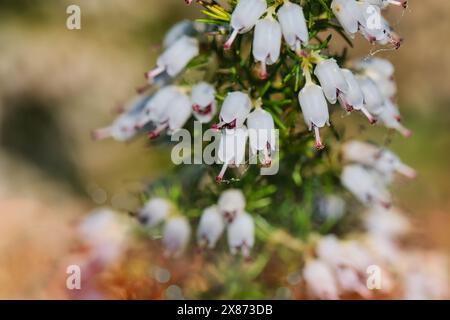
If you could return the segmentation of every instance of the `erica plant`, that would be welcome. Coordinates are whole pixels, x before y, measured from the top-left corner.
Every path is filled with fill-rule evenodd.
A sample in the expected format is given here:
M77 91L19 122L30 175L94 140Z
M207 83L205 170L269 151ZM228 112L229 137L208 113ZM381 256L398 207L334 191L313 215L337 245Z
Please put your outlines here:
M213 162L194 156L194 146L182 155L192 163L178 166L169 175L151 184L143 193L143 205L133 213L143 230L150 230L139 240L154 242L160 240L166 257L193 256L200 252L202 263L220 271L202 274L207 283L202 293L192 292L186 294L197 297L258 297L258 294L244 294L232 284L236 279L267 296L274 296L279 282L289 286L289 297L334 299L342 297L407 296L409 286L417 286L415 293L435 297L441 294L438 284L425 290L421 270L415 270L414 263L418 257L399 244L399 238L410 230L410 225L396 207L389 189L397 173L414 179L415 171L403 163L392 151L363 139L349 139L345 132L363 118L370 134L377 125L407 138L411 132L403 126L395 95L394 68L390 61L374 56L348 61L347 54L355 37L363 37L373 45L396 51L403 42L383 17L383 10L390 6L405 10L407 1L377 0L233 0L226 1L192 0L185 3L199 6L204 17L193 21L181 21L169 30L164 39L161 52L154 66L145 73L146 84L138 89L138 95L126 111L108 127L93 131L96 139L111 137L119 141L126 141L144 133L156 144L179 140L180 133L187 131L193 139L200 136L200 149L211 151ZM264 281L276 260L285 274L298 272L298 279L279 280L276 285ZM368 280L371 265L382 269L383 286L370 286ZM348 48L337 52L333 43L347 43ZM211 139L204 140L203 133L209 129Z

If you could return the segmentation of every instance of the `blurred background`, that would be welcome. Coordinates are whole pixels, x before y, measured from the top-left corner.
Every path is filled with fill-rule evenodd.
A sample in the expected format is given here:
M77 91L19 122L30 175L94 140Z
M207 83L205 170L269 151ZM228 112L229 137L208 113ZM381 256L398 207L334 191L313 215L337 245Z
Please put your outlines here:
M0 0L0 298L67 298L61 286L67 276L61 267L69 258L76 244L74 225L92 208L105 205L122 210L133 210L139 203L138 194L146 183L169 171L169 153L149 147L144 137L123 145L112 140L93 142L90 137L91 130L109 124L123 105L135 92L135 88L144 83L143 73L152 67L165 31L178 20L198 17L198 8L185 6L182 0L71 0L49 0L43 1L21 0ZM404 161L418 170L421 175L414 181L396 185L396 202L410 214L431 245L450 252L449 219L450 197L450 137L446 132L450 125L450 43L446 41L450 23L446 16L450 9L450 2L439 0L411 0L409 10L389 9L388 17L395 29L406 40L400 50L376 53L391 60L396 66L396 78L399 88L399 100L405 125L414 132L409 141L375 127L366 129L365 135L390 146ZM82 30L66 29L66 7L71 4L80 5L82 12ZM372 49L364 40L358 40L348 55L355 57L367 55Z

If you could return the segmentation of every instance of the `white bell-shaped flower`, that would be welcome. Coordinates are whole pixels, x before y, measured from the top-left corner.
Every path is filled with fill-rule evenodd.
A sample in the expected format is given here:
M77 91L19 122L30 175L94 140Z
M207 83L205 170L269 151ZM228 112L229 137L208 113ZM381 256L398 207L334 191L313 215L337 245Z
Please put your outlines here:
M393 81L394 67L388 60L374 57L373 58L365 59L356 62L355 67L362 71L366 75L375 82L382 95L387 99L392 99L396 93L397 90L395 82Z
M372 43L377 42L382 45L390 43L397 49L401 46L402 40L392 29L388 22L381 14L380 9L376 6L363 2L359 2L358 5L360 6L363 17L363 19L360 25L360 32L368 41Z
M217 206L212 206L205 209L200 219L199 226L197 232L197 240L200 247L214 248L218 240L223 233L225 227L225 223L222 215L219 210Z
M276 140L274 122L272 117L270 113L264 110L260 107L257 107L255 111L250 114L247 119L247 123L249 135L249 141L250 149L253 155L257 155L259 151L263 157L263 164L266 166L270 166L272 161L271 156L272 152L274 152L276 148L275 142Z
M163 42L163 46L164 48L168 48L178 40L184 36L194 36L196 32L194 26L194 22L193 22L189 20L184 20L177 23L169 29L169 30L165 35Z
M144 127L147 123L151 122L160 122L163 117L165 112L169 105L179 94L179 90L176 86L170 85L171 86L166 86L157 91L152 98L148 101L139 118L136 123L136 127L140 128Z
M216 92L215 88L211 85L205 82L201 82L193 86L191 96L193 113L196 119L202 123L206 123L210 122L217 112L217 106L215 96Z
M280 8L277 13L278 20L281 26L283 36L286 42L292 50L293 50L299 55L301 55L301 47L307 45L309 41L309 36L305 19L302 7L299 5L291 2L287 0L285 0L283 5Z
M108 127L97 129L92 132L92 138L95 140L100 140L105 139L110 137L116 140L121 142L126 141L134 137L137 132L136 123L138 120L136 116L128 114L129 113L125 113L121 115Z
M111 126L99 129L93 131L92 134L93 139L98 140L107 138L111 137L118 141L126 141L134 137L138 131L136 124L140 121L141 115L147 103L153 98L148 96L139 96L135 98L122 109L126 110L115 120Z
M242 127L247 117L250 112L252 105L251 101L248 95L242 92L237 91L228 93L222 105L220 113L220 122L212 127L217 128L225 128L229 129L240 128Z
M177 40L168 48L164 52L157 60L157 67L154 69L146 73L146 77L151 81L157 76L165 71L169 76L173 77L177 76L187 65L191 60L199 54L199 43L197 39L187 36L183 36Z
M345 161L358 163L363 165L372 167L384 176L390 181L392 176L396 172L410 178L414 178L416 175L416 171L402 162L397 155L388 150L369 143L358 141L349 141L343 147L343 156Z
M390 100L386 100L380 113L377 115L378 123L390 129L393 129L397 131L405 137L411 137L411 131L403 126L400 121L400 115L396 106L391 103Z
M226 221L229 222L233 221L236 216L241 213L245 211L246 202L245 198L241 190L237 189L228 189L221 194L218 201L218 208L221 213Z
M147 227L151 228L163 222L169 215L170 211L172 207L171 203L167 200L162 198L153 198L148 200L145 204L138 212L137 218L140 223Z
M259 75L261 79L266 79L268 75L267 72L267 66L276 63L280 55L282 35L279 23L274 18L270 11L265 18L258 21L255 27L252 51L255 61L259 62L261 67Z
M330 59L323 60L318 63L314 71L314 73L319 80L322 87L324 93L327 99L331 104L335 104L337 100L337 96L341 93L347 93L348 89L348 85L342 72L340 68L334 59L330 58Z
M230 24L233 31L229 38L224 45L226 49L230 48L239 33L245 33L251 30L266 10L267 8L267 4L266 0L239 0L231 16Z
M325 263L317 259L307 261L304 267L303 272L303 277L307 286L308 292L310 296L316 298L326 300L334 300L338 299L339 295L338 287L336 281L334 274L330 267Z
M244 257L248 258L250 254L250 251L254 244L254 222L252 217L248 213L244 212L236 217L227 227L227 232L228 244L230 251L233 255L239 253Z
M299 101L302 111L305 122L309 130L314 129L316 144L316 148L320 149L324 147L323 146L320 136L319 129L323 127L327 124L329 125L329 117L328 106L326 101L321 87L311 82L307 82L304 87L299 94Z
M372 57L370 58L366 58L359 60L355 62L355 67L360 70L364 72L366 75L371 76L375 75L383 77L387 79L393 77L394 73L394 67L392 63L388 60L376 57Z
M327 235L320 239L317 243L315 251L320 260L324 262L333 267L342 266L346 265L347 261L345 256L343 255L343 251L342 244L336 236L332 235Z
M389 239L393 240L398 237L404 235L411 230L411 225L404 215L397 209L395 208L386 209L378 206L370 209L364 216L364 224L367 230L372 236Z
M361 111L368 119L371 123L375 123L376 121L375 119L364 106L364 96L362 91L355 77L351 71L347 69L342 69L342 72L346 81L348 85L348 91L338 96L341 105L345 110L350 111L354 110Z
M166 129L168 134L172 134L183 127L186 123L192 114L191 102L188 96L182 92L178 91L177 93L166 107L160 118L156 122L155 120L156 128L149 133L149 138L153 139L159 136L162 131Z
M165 248L165 254L168 256L176 257L182 254L186 247L189 241L191 230L190 226L186 218L180 216L176 216L169 219L166 223L163 230L163 237L162 242Z
M223 182L223 178L227 168L230 166L234 166L238 167L245 162L246 146L248 136L248 132L245 126L241 128L228 129L223 132L222 133L219 144L218 157L219 161L223 164L222 168L219 174L216 178L217 183Z
M88 215L81 223L78 230L80 237L89 247L93 256L101 262L107 264L117 260L123 252L126 246L127 236L130 229L125 220L119 215L113 211L108 209L97 209Z
M341 184L347 189L361 202L366 205L381 205L388 208L391 204L391 198L389 193L386 188L382 179L375 171L366 168L360 165L346 165L341 175Z
M356 292L366 298L369 294L369 293L359 274L360 270L359 265L354 265L353 261L361 258L359 254L355 257L352 257L353 252L347 249L347 243L340 241L333 235L330 235L323 238L317 243L316 252L320 260L326 263L334 272L339 289L343 292ZM365 273L365 269L361 272Z
M384 100L382 95L380 91L374 82L369 77L365 76L357 76L356 78L364 97L364 106L367 111L372 115L376 117L383 111Z
M361 9L355 0L333 0L331 4L331 8L334 14L343 28L348 34L352 35L358 32L360 23L363 19L363 17Z

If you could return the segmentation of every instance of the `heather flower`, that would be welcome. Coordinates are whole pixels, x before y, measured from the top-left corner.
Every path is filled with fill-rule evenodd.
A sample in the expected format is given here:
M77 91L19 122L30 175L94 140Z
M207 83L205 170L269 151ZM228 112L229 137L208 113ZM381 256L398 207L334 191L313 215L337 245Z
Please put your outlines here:
M386 207L390 207L391 203L391 198L383 182L381 177L371 170L359 165L349 165L345 166L341 176L341 181L344 187L348 189L359 201L366 205L380 205Z
M162 242L165 248L165 254L169 256L176 257L180 256L186 248L189 241L191 230L190 226L186 218L180 216L176 216L169 219L164 226Z
M224 45L226 49L230 48L239 33L245 33L249 31L254 27L258 20L263 14L267 10L267 5L266 0L239 0L231 16L230 24L233 31L229 38Z
M316 140L315 145L317 149L324 148L320 137L319 128L324 127L327 123L329 126L329 119L328 106L326 101L321 87L313 83L309 77L305 85L299 93L299 101L302 111L305 123L310 131L314 128L315 140Z
M182 20L174 25L166 34L163 40L163 46L164 48L168 48L172 46L175 42L184 36L188 36L192 37L195 36L196 32L195 27L193 22L189 20Z
M338 98L342 107L349 112L354 110L361 111L368 119L372 124L376 121L375 119L364 106L364 95L355 77L351 71L347 69L342 69L342 74L343 74L348 86L348 91L339 95Z
M217 106L215 98L216 91L214 87L206 82L201 82L193 86L191 95L192 107L193 113L196 119L202 123L206 123L210 122L217 112Z
M351 162L355 162L363 165L372 167L376 170L389 181L392 180L393 173L397 172L407 177L412 178L416 176L415 170L403 163L395 154L388 150L369 143L357 141L349 141L343 147L343 152L344 160Z
M169 47L165 50L163 54L158 57L157 62L157 67L154 69L146 73L146 76L149 81L153 81L153 77L154 78L165 71L171 78L177 76L187 65L191 60L199 54L199 44L197 39L187 36L183 36L177 40Z
M221 194L218 201L218 208L221 213L226 221L229 222L233 221L236 216L241 213L245 211L246 202L245 198L241 190L237 189L228 189Z
M285 0L283 5L279 9L277 13L278 20L280 24L282 31L283 36L286 42L292 50L293 50L299 55L301 55L301 47L307 45L309 41L309 36L305 19L302 7L300 5L293 3L288 0Z
M218 240L223 233L225 227L225 223L222 215L219 210L217 206L212 206L205 209L200 219L199 226L197 232L197 239L199 246L203 247L214 248Z
M373 236L378 238L393 239L405 234L412 228L408 220L403 216L399 210L395 208L391 208L387 209L379 206L375 206L365 213L364 220L364 224L369 233Z
M358 4L355 0L334 0L331 4L331 8L336 17L341 25L348 34L352 35L359 31L360 22L364 20L361 9Z
M260 79L267 79L267 66L276 63L280 55L282 35L279 23L274 19L272 10L269 10L267 16L256 23L254 34L252 51L255 61L260 62Z
M338 299L339 295L337 283L332 271L328 265L323 262L319 260L310 260L306 262L303 271L303 277L306 283L308 291L311 296L315 298L326 300L334 300Z
M247 124L249 131L249 141L250 149L253 155L257 155L259 151L263 156L263 165L270 166L272 161L271 157L271 153L275 151L276 147L275 142L275 133L274 122L272 117L270 113L264 110L260 107L259 107L249 115L247 119Z
M154 227L159 224L166 220L170 213L171 207L170 202L165 199L161 198L152 198L147 201L143 207L138 211L137 218L139 222L147 227Z
M252 105L251 101L248 95L242 92L237 91L228 93L223 103L220 113L220 122L213 127L218 128L225 128L230 129L239 128L243 127L245 121L247 117L250 112Z
M357 76L356 78L364 97L364 108L372 115L376 117L383 111L384 99L380 91L374 82L369 77L365 76Z
M90 248L94 258L102 263L111 263L119 258L125 248L129 226L122 221L120 216L114 212L108 209L98 209L89 214L81 223L78 230L81 238Z
M327 99L331 104L336 104L337 98L341 93L345 94L349 90L348 85L346 80L342 71L334 59L330 58L331 59L322 60L317 63L314 73L319 80L323 91Z
M244 163L245 159L246 143L247 143L248 133L247 129L245 126L241 128L232 129L228 129L222 132L219 144L218 158L222 164L223 162L222 168L219 174L216 178L216 182L222 182L226 170L229 166L233 166L237 167Z
M230 249L230 252L234 255L240 253L244 257L248 258L250 254L250 251L254 244L254 223L252 217L248 213L242 212L241 214L237 215L235 219L228 225L227 230L228 245Z

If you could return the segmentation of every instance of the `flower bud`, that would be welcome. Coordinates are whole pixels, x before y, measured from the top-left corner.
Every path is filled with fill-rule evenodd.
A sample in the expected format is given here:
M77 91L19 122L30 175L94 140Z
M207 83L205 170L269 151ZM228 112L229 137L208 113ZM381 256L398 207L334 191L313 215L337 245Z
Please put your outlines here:
M266 10L267 8L267 4L266 0L239 0L231 16L230 24L233 31L229 38L224 45L226 49L230 48L239 33L245 33L251 30Z
M276 150L275 139L275 133L274 122L272 117L270 113L260 108L258 108L248 116L247 121L249 136L249 142L251 151L253 155L257 155L258 151L262 153L264 157L264 165L270 166L271 162L271 153Z
M212 206L205 209L200 219L199 226L197 232L197 238L198 244L202 247L214 248L218 240L222 234L224 230L225 224L222 215L219 211L217 206Z
M281 43L282 36L281 32L281 28L278 22L269 14L266 18L258 21L255 27L252 51L255 60L261 64L260 79L267 79L267 65L275 64L280 55Z
M220 113L220 123L214 126L217 128L221 128L223 127L228 129L241 128L250 112L252 104L250 99L248 95L244 93L236 91L228 93L223 103Z
M201 82L193 86L191 96L193 113L196 119L202 123L209 123L216 114L217 110L217 106L215 98L216 91L214 87L206 82Z
M331 104L335 104L337 99L337 95L341 93L346 93L348 90L348 85L340 68L334 59L330 58L330 59L320 61L315 68L314 73L317 77L322 87L324 93L328 100Z
M147 227L151 228L156 226L164 221L169 215L171 208L170 202L165 199L161 198L153 198L148 201L145 204L138 212L137 218L139 222Z
M320 260L319 259L307 261L304 267L303 272L303 277L305 281L307 286L308 292L312 297L327 300L334 300L338 299L339 295L336 280L329 266Z
M189 223L187 222L186 218L179 216L168 219L164 227L162 242L165 248L165 255L170 256L176 257L182 254L186 247L189 241L190 233L191 232Z
M279 10L278 9L277 15L282 31L285 40L292 50L296 51L297 54L300 54L301 50L301 45L306 45L309 41L309 36L305 19L302 7L299 5L286 0Z
M358 165L346 165L341 175L341 184L347 189L361 202L366 205L381 205L388 208L391 204L391 198L380 176L379 176L373 171Z
M244 212L246 204L245 198L241 190L237 189L228 189L221 194L218 203L218 208L224 218L228 222L232 222L237 215Z
M146 77L151 81L158 75L166 71L169 76L174 77L178 75L187 65L191 60L199 54L199 44L197 39L187 36L183 36L177 40L168 48L164 52L157 60L157 67L147 73L146 72Z
M314 128L316 143L316 147L319 149L323 147L319 132L319 128L325 127L325 124L329 124L329 119L328 106L326 101L321 87L312 83L306 83L304 87L299 94L299 101L303 114L304 120L310 131Z
M230 249L230 251L233 255L239 253L246 258L250 256L250 251L254 244L254 223L252 217L247 213L243 212L236 217L228 226L227 231L228 244Z

